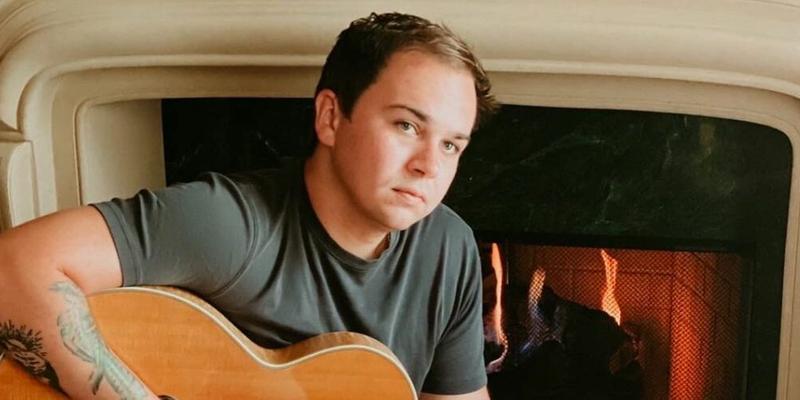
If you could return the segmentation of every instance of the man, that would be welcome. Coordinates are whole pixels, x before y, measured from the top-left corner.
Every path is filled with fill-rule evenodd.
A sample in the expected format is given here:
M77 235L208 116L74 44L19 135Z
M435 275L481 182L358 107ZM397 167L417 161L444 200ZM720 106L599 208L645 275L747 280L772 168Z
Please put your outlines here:
M8 331L26 332L57 377L37 375L37 368L28 371L74 398L156 398L132 373L126 383L105 382L97 372L122 365L95 334L84 296L105 288L147 284L174 285L198 293L221 311L258 344L276 348L328 331L350 330L367 334L387 344L403 363L423 399L488 399L482 355L480 268L472 231L450 210L440 203L453 179L459 159L477 122L495 107L484 71L469 49L447 29L417 17L399 14L374 15L355 21L341 33L325 64L315 97L315 129L318 142L311 156L303 163L289 164L285 169L228 176L210 173L198 181L154 192L143 191L131 199L113 201L50 215L0 235L0 320ZM85 377L100 376L90 385ZM4 346L13 357L16 347Z

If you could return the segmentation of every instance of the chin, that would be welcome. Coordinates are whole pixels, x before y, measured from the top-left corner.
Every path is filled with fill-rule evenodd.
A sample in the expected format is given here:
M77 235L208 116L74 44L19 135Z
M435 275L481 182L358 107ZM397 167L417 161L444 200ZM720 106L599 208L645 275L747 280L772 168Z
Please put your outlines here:
M409 219L396 219L398 220L385 221L384 226L390 231L401 231L407 229L415 223L418 222L418 219L411 220Z
M407 229L424 218L430 214L431 210L427 210L426 212L422 213L410 213L406 212L402 213L395 213L400 215L387 216L383 220L385 225L391 230L403 230Z

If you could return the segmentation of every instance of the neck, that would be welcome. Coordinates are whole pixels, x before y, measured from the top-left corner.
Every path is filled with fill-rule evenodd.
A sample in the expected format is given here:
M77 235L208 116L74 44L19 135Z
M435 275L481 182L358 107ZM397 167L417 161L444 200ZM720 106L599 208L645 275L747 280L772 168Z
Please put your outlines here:
M332 166L326 161L330 159L319 151L315 151L313 155L306 161L304 171L305 184L313 211L330 237L342 248L348 252L362 259L376 259L388 247L390 230L371 222L367 217L353 208L351 201L347 199L339 182L339 178L332 173Z

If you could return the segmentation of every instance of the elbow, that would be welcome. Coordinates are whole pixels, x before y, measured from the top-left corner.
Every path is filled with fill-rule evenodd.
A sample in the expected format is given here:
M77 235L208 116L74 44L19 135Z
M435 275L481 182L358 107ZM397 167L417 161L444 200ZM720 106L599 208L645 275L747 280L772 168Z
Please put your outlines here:
M35 238L25 238L26 234L17 228L0 233L0 297L4 293L10 294L22 292L34 285L43 284L65 274L53 263L53 257L48 256L46 252L39 249Z

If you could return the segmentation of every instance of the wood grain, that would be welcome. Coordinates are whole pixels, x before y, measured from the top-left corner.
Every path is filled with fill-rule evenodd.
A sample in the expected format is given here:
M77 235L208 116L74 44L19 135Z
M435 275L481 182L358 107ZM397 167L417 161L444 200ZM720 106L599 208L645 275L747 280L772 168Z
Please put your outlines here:
M168 394L180 400L197 399L307 399L311 400L368 399L405 400L416 399L416 393L408 376L397 359L386 346L368 336L347 332L324 334L279 350L264 349L249 340L218 312L206 303L192 295L175 289L146 287L115 289L89 296L89 301L98 326L107 342L117 355L129 365L151 389L160 394ZM13 362L4 361L0 363L0 392L3 398L24 400L63 399L60 395L30 377Z

